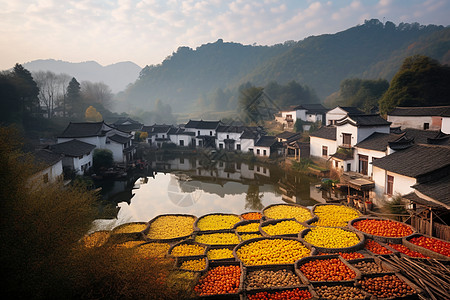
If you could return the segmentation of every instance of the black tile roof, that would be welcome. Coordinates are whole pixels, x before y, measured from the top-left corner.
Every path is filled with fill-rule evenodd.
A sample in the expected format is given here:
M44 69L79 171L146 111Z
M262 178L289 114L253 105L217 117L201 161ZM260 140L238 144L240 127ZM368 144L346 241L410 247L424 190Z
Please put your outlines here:
M419 145L414 145L404 150L398 151L379 159L375 160L372 164L377 167L399 174L415 178L445 167L450 167L450 146L430 145L421 144Z
M102 122L90 122L72 123L71 121L64 131L59 137L64 138L76 138L83 137L102 136L106 133L102 131L102 129L104 124L103 120Z
M176 127L172 127L167 133L170 135L186 135L195 136L195 133L193 132L188 132L184 130L186 129Z
M189 121L185 126L185 128L205 129L215 129L219 126L220 122L221 121L213 121L193 120L189 120Z
M143 126L142 131L144 131L148 133L148 134L157 133L166 133L174 127L172 125L160 124L155 124L153 125L147 126Z
M417 184L413 186L416 190L425 195L430 197L439 202L444 204L447 208L450 208L450 175L446 175L448 176L441 177L439 180L422 183Z
M347 113L352 115L365 114L365 113L358 108L356 107L351 107L337 106L340 108L347 112Z
M439 116L450 115L450 106L433 106L431 107L397 107L390 112L389 111L388 115L393 116Z
M296 136L300 134L301 136L301 133L292 132L288 131L285 131L276 135L277 138L285 139L289 139Z
M113 125L113 127L121 131L128 132L141 130L143 126L143 124L117 124Z
M75 139L65 142L56 144L49 146L50 150L55 153L62 154L66 156L76 157L81 156L87 154L93 150L97 146L87 143Z
M377 114L366 115L356 114L349 114L348 117L349 118L345 117L340 120L337 121L337 125L341 125L347 123L347 122L352 123L351 120L357 126L387 126L391 124L391 122L389 122ZM347 119L350 118L350 120Z
M393 142L396 141L404 135L405 133L402 134L384 133L375 132L362 141L358 143L355 145L356 147L366 149L378 151L386 151L389 144L389 142Z
M295 107L293 108L297 110L304 109L308 112L306 113L315 114L324 114L329 110L326 108L321 104L316 104L312 103L314 104L302 104Z
M317 130L310 133L311 138L312 137L317 137L332 140L336 140L336 127L332 126L323 126Z
M216 131L219 132L239 133L240 133L244 132L245 128L244 126L226 125L219 125Z
M274 136L263 136L259 138L255 144L255 146L262 147L269 147L273 146L276 142L276 137Z
M142 126L143 124L130 118L120 118L114 122L113 125L128 125L133 124L140 125ZM126 123L131 123L129 124L124 124Z
M53 165L62 160L63 156L60 154L55 153L47 149L38 149L34 151L33 155L35 164L39 167L41 167L38 169L43 169Z
M406 137L414 139L415 144L424 144L428 143L428 139L433 139L439 136L439 131L425 130L409 128L406 128L402 131L406 132Z
M131 137L126 137L116 134L115 134L111 136L108 136L109 139L113 141L121 144L125 144L129 142L131 139Z

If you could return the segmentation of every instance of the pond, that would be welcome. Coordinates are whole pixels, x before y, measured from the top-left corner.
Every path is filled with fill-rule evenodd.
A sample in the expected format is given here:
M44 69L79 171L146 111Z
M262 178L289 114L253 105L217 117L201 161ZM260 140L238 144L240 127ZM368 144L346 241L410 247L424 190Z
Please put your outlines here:
M202 155L156 155L149 159L149 164L147 168L133 172L125 180L96 182L97 186L102 187L103 205L112 207L103 219L95 220L92 230L109 230L121 224L131 222L146 222L161 214L190 214L198 216L216 212L240 214L247 211L259 211L269 205L279 203L295 203L305 206L310 207L317 203L317 191L314 186L320 181L318 178L288 171L278 166L248 161L238 161L234 159L213 158Z

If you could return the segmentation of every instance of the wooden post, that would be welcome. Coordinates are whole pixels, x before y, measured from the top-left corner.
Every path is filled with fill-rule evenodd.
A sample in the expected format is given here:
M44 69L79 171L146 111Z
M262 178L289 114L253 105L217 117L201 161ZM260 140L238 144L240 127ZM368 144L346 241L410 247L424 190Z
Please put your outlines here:
M433 236L433 212L431 208L432 207L429 207L430 213L430 221L429 232L430 230L429 235L432 236Z

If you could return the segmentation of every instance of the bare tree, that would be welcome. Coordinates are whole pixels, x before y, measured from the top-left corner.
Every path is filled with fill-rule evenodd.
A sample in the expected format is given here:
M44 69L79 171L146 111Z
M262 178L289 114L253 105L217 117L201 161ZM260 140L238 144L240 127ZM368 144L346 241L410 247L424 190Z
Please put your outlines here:
M113 96L113 94L109 86L102 82L95 83L87 81L83 81L81 84L81 91L84 102L89 105L94 104L99 104L106 108L110 108Z
M33 73L33 77L36 82L40 92L38 97L41 105L45 106L48 118L51 118L55 116L55 111L59 107L63 107L63 116L65 116L65 92L67 85L67 83L70 78L70 76L66 74L56 74L50 71L38 71Z

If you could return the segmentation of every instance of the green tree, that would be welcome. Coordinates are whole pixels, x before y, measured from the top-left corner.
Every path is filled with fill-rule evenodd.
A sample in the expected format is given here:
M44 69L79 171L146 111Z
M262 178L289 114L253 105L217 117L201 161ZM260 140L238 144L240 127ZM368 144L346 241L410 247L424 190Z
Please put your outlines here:
M69 83L67 89L66 104L68 109L69 115L80 115L84 110L81 106L81 90L79 82L73 77Z
M39 101L38 97L39 93L39 89L30 72L21 65L20 64L16 64L13 69L13 79L15 83L18 88L18 97L22 114L29 116L34 113L38 113L39 109Z
M96 173L102 169L106 169L112 167L114 162L113 160L113 156L112 151L111 151L107 149L95 149L93 155L93 168Z
M392 80L389 88L382 98L379 103L381 113L386 114L391 110L398 106L421 106L450 105L450 66L446 65L442 65L437 61L422 55L415 55L405 59L401 67Z
M256 87L248 84L246 85L242 85L239 89L239 96L238 101L240 110L243 115L243 119L246 123L250 123L259 124L262 120L261 110L260 112L259 107L262 100L263 92L263 87Z
M345 106L352 106L357 107L364 111L364 112L369 113L378 110L378 102L389 87L389 83L385 80L381 79L375 80L366 80L355 78L351 79L346 79L341 82L340 86L339 95L336 100L338 105Z

